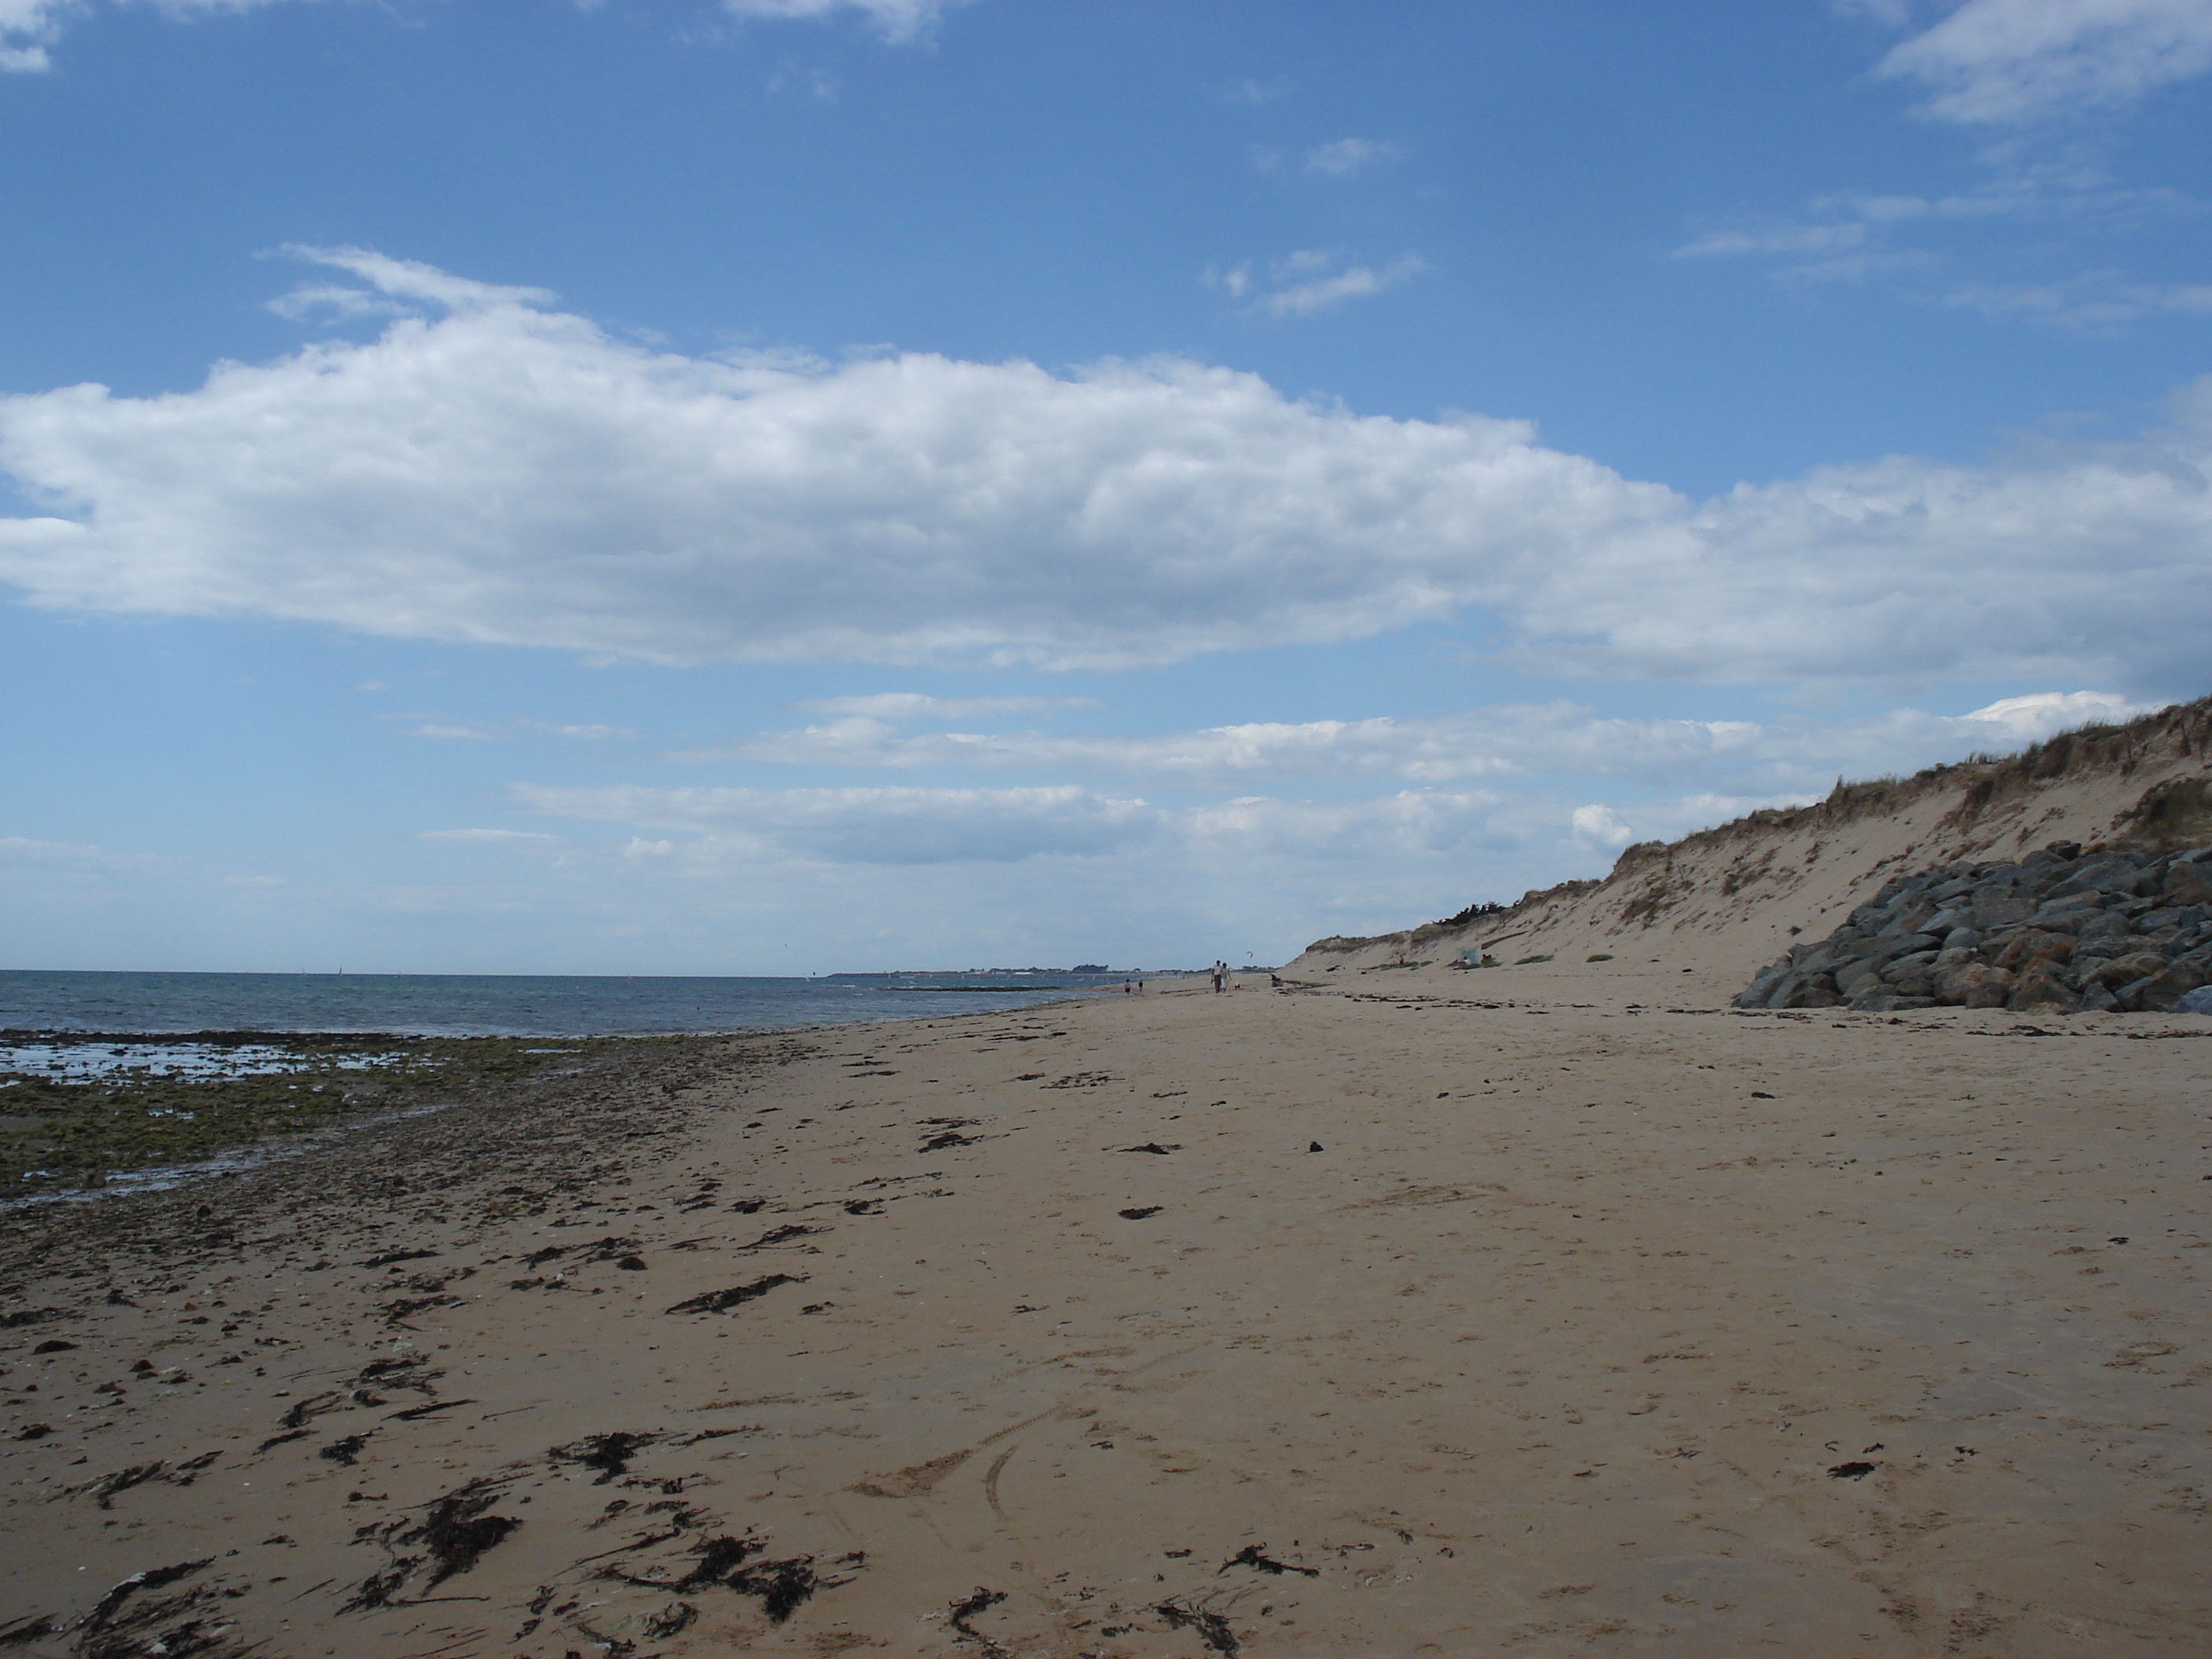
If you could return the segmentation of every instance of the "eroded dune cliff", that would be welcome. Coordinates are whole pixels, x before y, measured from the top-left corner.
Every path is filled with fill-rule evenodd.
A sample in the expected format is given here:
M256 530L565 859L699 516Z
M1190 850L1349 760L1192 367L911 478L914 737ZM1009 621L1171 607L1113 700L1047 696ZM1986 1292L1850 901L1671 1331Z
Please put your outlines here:
M2143 716L2124 726L2084 727L2012 755L1933 768L1905 779L1840 784L1826 799L1802 808L1765 810L1672 842L1630 846L1605 878L1530 892L1512 906L1370 938L1317 940L1282 971L1289 980L1341 985L1380 974L1388 984L1472 978L1458 963L1475 951L1510 970L1507 981L1595 979L1634 970L1690 974L1701 994L1734 996L1797 943L1822 939L1894 880L1958 863L2014 861L2054 843L2167 850L2212 842L2212 697Z

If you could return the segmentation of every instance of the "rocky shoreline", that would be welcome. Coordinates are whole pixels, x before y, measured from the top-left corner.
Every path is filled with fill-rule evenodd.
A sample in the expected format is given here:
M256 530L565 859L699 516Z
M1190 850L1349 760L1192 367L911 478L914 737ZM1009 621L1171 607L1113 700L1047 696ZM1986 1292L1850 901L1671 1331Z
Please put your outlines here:
M1947 1006L2048 1012L2212 1012L2212 845L2176 852L2055 842L2014 863L1954 864L1889 882L1825 939L1794 946L1733 1000L1739 1009L1790 1009L1838 1006L1875 1012Z

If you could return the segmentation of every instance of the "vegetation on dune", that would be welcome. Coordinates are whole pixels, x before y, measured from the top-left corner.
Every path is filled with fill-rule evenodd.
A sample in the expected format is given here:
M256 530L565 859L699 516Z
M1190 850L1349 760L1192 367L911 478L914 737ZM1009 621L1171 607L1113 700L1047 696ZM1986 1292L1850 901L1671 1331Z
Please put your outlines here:
M1474 902L1459 912L1428 925L1437 929L1455 929L1487 916L1507 914L1510 908L1498 901Z

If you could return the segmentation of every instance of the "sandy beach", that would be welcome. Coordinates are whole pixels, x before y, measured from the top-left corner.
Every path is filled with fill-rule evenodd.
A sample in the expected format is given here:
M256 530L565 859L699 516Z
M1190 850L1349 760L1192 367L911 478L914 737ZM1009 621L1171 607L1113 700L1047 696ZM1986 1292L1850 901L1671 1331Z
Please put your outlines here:
M2206 1645L2212 1613L2201 1569L2207 1431L2203 1107L2212 1024L2184 1018L1733 1012L1719 975L1626 963L1477 974L1405 994L1377 973L1340 993L1193 992L740 1042L364 1135L349 1150L169 1194L18 1211L6 1219L6 1638L27 1654L884 1654L2057 1653Z
M1734 5L661 0L0 0L11 255L0 269L0 1659L2212 1659L2212 0L1814 0Z

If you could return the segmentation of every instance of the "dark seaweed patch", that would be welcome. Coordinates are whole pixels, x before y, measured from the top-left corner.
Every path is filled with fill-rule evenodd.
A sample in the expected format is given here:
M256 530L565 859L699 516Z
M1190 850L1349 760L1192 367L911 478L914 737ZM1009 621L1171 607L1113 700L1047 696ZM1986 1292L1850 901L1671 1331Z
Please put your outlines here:
M721 1313L755 1299L783 1285L805 1282L804 1276L772 1274L749 1284L694 1297L665 1310L670 1314L696 1313Z
M392 1413L388 1420L399 1421L416 1421L440 1413L477 1403L473 1399L462 1399L427 1404Z
M368 1576L349 1600L339 1607L341 1613L376 1609L393 1605L393 1599L419 1562L419 1558L408 1557L397 1559L386 1570Z
M34 1614L0 1628L0 1647L24 1646L58 1632L56 1621L47 1614Z
M1154 1142L1148 1142L1144 1144L1115 1150L1122 1152L1166 1155L1182 1149L1180 1144L1163 1145Z
M1141 1220L1161 1212L1164 1206L1150 1206L1125 1208L1119 1210L1116 1213L1122 1218L1132 1220Z
M396 1535L399 1544L422 1544L436 1566L425 1588L434 1588L453 1576L471 1571L484 1553L505 1540L523 1523L520 1519L488 1514L498 1495L474 1482L433 1502L422 1524Z
M191 1575L210 1565L214 1558L205 1558L160 1568L145 1570L125 1578L110 1589L84 1619L87 1629L102 1628L112 1621L117 1612L130 1597L139 1591L163 1588Z
M813 1570L811 1557L800 1557L785 1560L757 1562L726 1579L728 1587L739 1593L758 1597L769 1620L778 1625L787 1620L793 1611L813 1595L822 1584Z
M349 1467L355 1464L360 1453L365 1447L368 1437L364 1434L354 1434L343 1437L319 1449L318 1455L321 1458Z
M770 1230L750 1243L735 1247L736 1251L749 1252L779 1244L793 1239L813 1236L820 1230L801 1224L782 1224Z
M121 1582L88 1614L79 1627L75 1650L82 1659L152 1659L155 1656L195 1656L197 1659L238 1659L252 1650L232 1636L234 1622L189 1614L219 1594L215 1585L200 1585L173 1596L141 1598L141 1593L167 1587L210 1565L211 1558L139 1573Z
M344 1403L344 1396L339 1393L331 1392L315 1395L295 1403L280 1419L280 1425L288 1430L304 1429L313 1417L337 1408Z
M213 1586L202 1585L174 1595L140 1598L140 1593L157 1589L188 1577L210 1565L204 1559L133 1575L110 1591L81 1624L75 1649L85 1659L150 1659L151 1656L195 1655L205 1659L230 1659L248 1650L227 1637L234 1625L186 1616L218 1593Z
M363 1268L376 1268L406 1261L434 1258L441 1255L438 1250L417 1249L392 1250L373 1256L359 1264Z
M587 1262L613 1260L635 1250L641 1242L637 1237L609 1236L586 1246L574 1247L588 1250L591 1254L585 1258Z
M418 1358L404 1358L372 1362L362 1368L352 1382L352 1397L360 1405L383 1403L374 1397L363 1398L371 1393L368 1384L381 1388L417 1391L428 1396L435 1395L432 1382L445 1373L434 1370L414 1376L405 1374L422 1364Z
M167 1464L159 1462L129 1467L100 1477L75 1490L79 1493L93 1496L100 1510L112 1510L113 1496L136 1486L166 1478L168 1474Z
M1231 1656L1239 1652L1239 1643L1223 1615L1170 1600L1157 1605L1152 1610L1168 1621L1171 1629L1191 1628L1196 1630L1204 1646L1211 1651Z
M636 1652L636 1643L629 1639L612 1636L601 1632L580 1617L574 1620L574 1627L589 1638L593 1647L600 1650L605 1659L631 1659Z
M52 1307L20 1310L0 1316L0 1328L16 1328L54 1318L65 1316L66 1310Z
M574 1463L599 1472L594 1485L605 1485L628 1473L630 1460L643 1449L665 1437L657 1433L638 1434L619 1431L586 1437L584 1440L550 1449L546 1455L550 1462Z
M766 1547L756 1538L726 1535L703 1540L695 1550L695 1564L684 1577L665 1587L678 1593L720 1585L738 1594L758 1597L770 1622L780 1624L820 1589L836 1587L849 1581L849 1575L825 1577L817 1572L813 1556L801 1556L782 1560L753 1560ZM832 1566L856 1568L865 1565L865 1556L857 1553L837 1558Z
M1865 1461L1850 1461L1831 1467L1826 1472L1831 1479L1859 1480L1874 1472L1878 1465Z
M726 1535L702 1541L695 1553L696 1559L691 1571L672 1587L678 1590L697 1589L721 1583L750 1556L760 1553L765 1547L750 1537L740 1538Z
M388 1567L367 1577L339 1610L349 1613L409 1604L401 1594L412 1575L427 1564L430 1570L422 1588L433 1589L455 1576L470 1571L485 1554L523 1525L520 1519L488 1513L498 1498L498 1481L475 1480L424 1505L421 1520L410 1525L404 1518L359 1529L356 1538L373 1538L391 1552L395 1545L421 1547L422 1554L394 1555Z
M699 1617L697 1607L678 1600L657 1614L649 1616L643 1624L643 1633L650 1639L663 1639L678 1634L690 1626Z
M1272 1576L1281 1576L1286 1573L1294 1573L1310 1577L1319 1577L1318 1570L1279 1562L1263 1554L1265 1544L1249 1545L1223 1564L1217 1572L1218 1577L1233 1566L1250 1566Z
M461 1299L453 1296L436 1295L417 1298L401 1298L379 1306L387 1326L403 1325L407 1319L428 1310L441 1306L458 1305Z
M980 1642L994 1653L1000 1650L997 1644L983 1633L976 1631L967 1622L969 1619L1006 1600L1006 1594L978 1586L970 1595L951 1605L948 1624L963 1639Z

